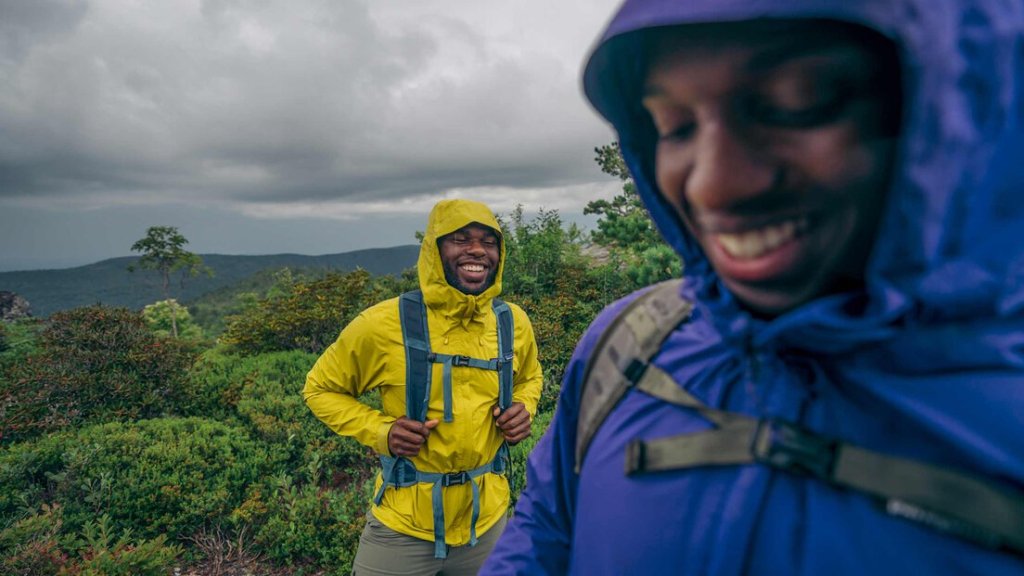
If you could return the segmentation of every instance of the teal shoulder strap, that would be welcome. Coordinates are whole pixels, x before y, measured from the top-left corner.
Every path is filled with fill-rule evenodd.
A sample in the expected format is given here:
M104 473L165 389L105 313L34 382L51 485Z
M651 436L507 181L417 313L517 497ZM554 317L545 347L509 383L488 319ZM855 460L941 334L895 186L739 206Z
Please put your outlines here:
M499 377L499 407L503 411L512 404L513 370L514 325L512 313L508 304L496 297L493 301L493 308L497 321L498 349L497 366Z
M432 365L425 306L421 291L415 290L402 294L399 298L399 309L406 361L406 414L408 418L425 422L430 391L432 374Z

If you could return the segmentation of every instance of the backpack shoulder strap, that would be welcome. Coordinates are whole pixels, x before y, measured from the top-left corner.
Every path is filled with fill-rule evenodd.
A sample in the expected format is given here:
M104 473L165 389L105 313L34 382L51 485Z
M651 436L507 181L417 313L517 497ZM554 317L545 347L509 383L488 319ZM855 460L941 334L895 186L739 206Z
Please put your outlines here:
M498 347L497 367L499 375L499 407L503 411L512 404L513 372L514 323L512 313L508 304L499 298L492 299L492 305L497 321Z
M608 325L591 354L585 370L580 402L575 455L575 466L578 474L590 443L606 417L646 368L649 361L658 351L666 337L683 321L688 318L693 305L680 295L681 279L673 279L656 284L627 305Z
M708 407L677 385L668 374L649 363L673 328L688 316L691 308L671 281L653 288L630 303L609 325L591 354L584 376L577 427L576 470L578 474L588 446L605 418L629 389L635 388L655 397L697 412L714 426L708 430L657 439L632 441L626 448L626 475L711 466L759 464L794 474L808 476L842 489L850 489L882 501L888 514L903 517L990 548L1024 555L1024 491L978 474L876 452L832 438L828 438L786 421L758 418Z
M430 344L425 305L420 289L401 294L399 298L399 309L406 363L406 417L420 421L425 421L430 389L432 373L430 355Z

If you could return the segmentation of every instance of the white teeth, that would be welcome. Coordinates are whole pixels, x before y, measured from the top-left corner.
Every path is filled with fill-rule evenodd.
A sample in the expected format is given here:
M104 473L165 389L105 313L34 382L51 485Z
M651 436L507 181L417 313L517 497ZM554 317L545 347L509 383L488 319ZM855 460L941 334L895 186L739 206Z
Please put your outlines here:
M481 272L485 269L482 265L476 264L465 264L460 267L463 269L470 272Z
M715 238L729 255L738 259L753 259L763 255L794 238L798 233L806 228L807 224L805 219L787 221L782 223L740 233L723 233L715 234Z

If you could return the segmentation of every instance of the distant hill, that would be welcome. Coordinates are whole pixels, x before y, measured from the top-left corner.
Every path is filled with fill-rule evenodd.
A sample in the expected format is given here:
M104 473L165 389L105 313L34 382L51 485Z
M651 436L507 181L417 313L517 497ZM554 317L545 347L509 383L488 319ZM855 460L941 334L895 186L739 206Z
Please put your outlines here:
M158 274L144 269L129 273L128 268L139 257L119 257L76 268L49 270L0 272L0 291L11 291L29 301L34 317L45 317L57 311L99 303L111 306L121 306L138 309L162 298ZM182 291L172 293L182 302L189 302L209 292L229 286L263 270L284 268L350 271L359 267L375 275L398 275L404 270L415 265L419 250L419 245L405 245L390 248L368 249L335 254L315 256L288 254L247 256L235 255L201 254L204 264L214 270L214 277L201 276L188 279Z

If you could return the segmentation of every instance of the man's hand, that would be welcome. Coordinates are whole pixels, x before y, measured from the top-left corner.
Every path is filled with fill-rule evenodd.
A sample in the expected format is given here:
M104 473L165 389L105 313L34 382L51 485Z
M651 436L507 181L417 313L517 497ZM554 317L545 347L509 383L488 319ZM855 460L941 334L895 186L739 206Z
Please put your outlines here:
M495 407L493 411L497 426L501 429L505 440L510 444L515 444L527 438L530 434L532 421L529 413L526 409L524 403L514 403L502 413L499 407Z
M435 419L421 422L402 416L393 423L388 433L388 448L393 456L412 457L418 455L420 449L430 435L431 430L437 426L439 421Z

